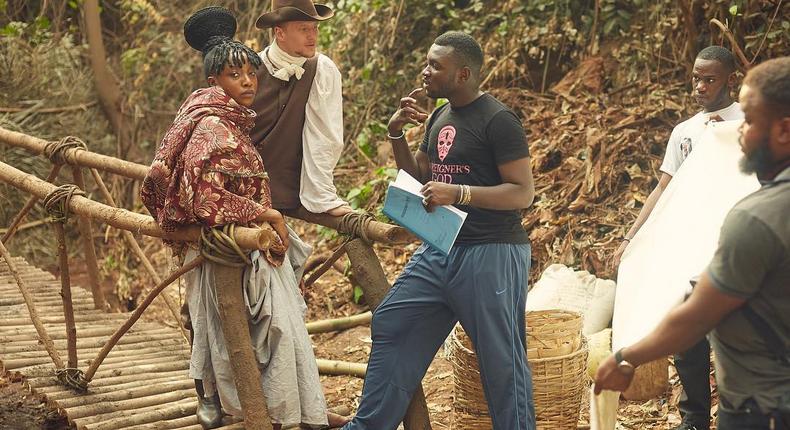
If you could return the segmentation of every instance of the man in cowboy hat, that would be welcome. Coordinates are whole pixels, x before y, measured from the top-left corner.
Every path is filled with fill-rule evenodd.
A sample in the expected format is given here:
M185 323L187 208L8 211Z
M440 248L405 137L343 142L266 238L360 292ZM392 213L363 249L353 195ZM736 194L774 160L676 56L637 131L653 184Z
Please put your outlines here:
M325 5L315 4L310 0L273 0L271 11L260 16L255 25L261 29L273 28L273 42L260 53L264 65L257 71L260 84L253 108L258 115L251 137L263 157L271 183L272 201L274 208L286 210L302 207L313 213L328 213L335 216L340 216L352 211L348 204L338 197L333 181L333 171L340 157L343 146L342 90L341 74L332 60L316 51L319 23L332 17L334 12Z

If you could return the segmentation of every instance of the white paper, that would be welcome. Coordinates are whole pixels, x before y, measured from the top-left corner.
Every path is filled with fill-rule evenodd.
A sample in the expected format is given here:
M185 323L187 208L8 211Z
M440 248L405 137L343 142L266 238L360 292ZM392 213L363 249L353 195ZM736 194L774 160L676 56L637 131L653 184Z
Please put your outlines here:
M598 395L594 395L594 387L591 387L590 396L590 430L615 430L617 419L617 412L619 405L619 401L620 393L614 391L604 390Z
M400 169L395 181L390 183L390 185L419 196L424 197L421 191L424 185L404 170ZM464 220L467 218L467 213L451 205L443 205L443 206L459 216Z

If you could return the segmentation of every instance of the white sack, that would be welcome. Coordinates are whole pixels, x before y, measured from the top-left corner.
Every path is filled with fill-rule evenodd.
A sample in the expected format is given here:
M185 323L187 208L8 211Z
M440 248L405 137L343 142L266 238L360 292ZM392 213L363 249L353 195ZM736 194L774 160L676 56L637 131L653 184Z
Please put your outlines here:
M598 332L608 327L612 319L615 295L615 283L610 280L602 280L585 271L576 271L560 264L555 264L548 267L529 293L526 307L527 311L559 309L583 314L583 335L590 335Z

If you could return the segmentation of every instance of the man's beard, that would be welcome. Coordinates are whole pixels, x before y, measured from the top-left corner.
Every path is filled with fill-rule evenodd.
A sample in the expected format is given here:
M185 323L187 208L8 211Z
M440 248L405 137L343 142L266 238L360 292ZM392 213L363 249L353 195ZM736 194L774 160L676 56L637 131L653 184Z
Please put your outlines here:
M768 138L762 140L758 148L753 151L749 154L744 154L739 163L739 166L742 172L746 174L755 174L760 175L770 171L773 168L774 164L768 145Z

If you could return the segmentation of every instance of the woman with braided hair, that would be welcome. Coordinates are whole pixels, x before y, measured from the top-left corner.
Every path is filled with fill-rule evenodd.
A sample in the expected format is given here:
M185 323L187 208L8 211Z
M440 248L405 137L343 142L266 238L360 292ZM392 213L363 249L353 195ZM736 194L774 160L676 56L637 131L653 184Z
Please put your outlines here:
M243 269L244 293L253 350L258 362L264 395L275 430L287 425L300 425L304 428L324 428L328 425L342 426L347 420L333 413L328 417L313 350L303 319L306 307L298 289L304 263L312 249L286 227L282 214L272 208L269 181L262 159L251 142L249 135L257 114L251 108L258 86L256 70L261 64L261 58L248 47L233 39L238 24L228 9L210 6L197 12L184 23L185 41L203 54L205 75L210 86L194 91L182 105L156 152L150 172L143 182L141 193L143 202L164 230L195 224L211 227L233 224L245 226L268 222L277 233L277 241L269 251L249 254L252 265ZM238 416L242 414L219 316L214 277L215 263L209 261L186 275L188 304L192 335L190 374L195 380L199 399L197 417L204 429L221 426L223 411ZM174 250L186 261L196 258L199 250L181 247Z

